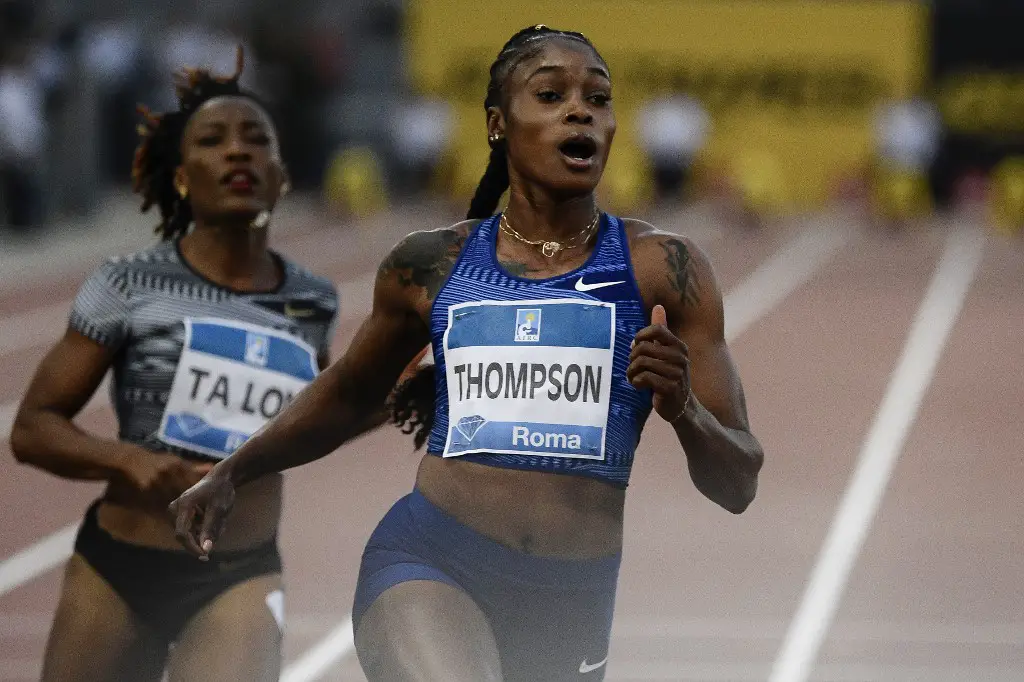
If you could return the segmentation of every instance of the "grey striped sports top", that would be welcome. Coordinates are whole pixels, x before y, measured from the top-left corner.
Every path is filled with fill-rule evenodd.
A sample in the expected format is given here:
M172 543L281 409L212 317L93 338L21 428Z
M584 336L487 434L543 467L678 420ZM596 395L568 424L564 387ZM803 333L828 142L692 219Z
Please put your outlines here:
M71 328L102 345L117 348L110 395L117 414L120 438L154 449L216 459L224 457L282 408L317 372L317 356L328 351L337 319L338 299L334 284L275 254L285 274L277 289L267 292L242 292L216 285L191 268L181 255L179 241L163 242L131 255L109 259L93 272L76 295L70 317Z

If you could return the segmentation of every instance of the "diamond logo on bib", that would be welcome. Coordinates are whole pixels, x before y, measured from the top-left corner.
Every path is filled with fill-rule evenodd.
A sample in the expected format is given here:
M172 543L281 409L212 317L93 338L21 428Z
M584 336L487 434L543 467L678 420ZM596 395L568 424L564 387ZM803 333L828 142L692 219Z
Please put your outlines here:
M459 420L456 427L461 434L470 441L474 438L479 429L483 427L486 422L484 418L478 415L464 417Z
M176 427L184 434L190 437L196 436L209 428L208 424L200 418L190 414L179 414L174 417Z
M234 321L213 318L185 319L185 338L165 410L157 435L164 443L217 458L223 458L235 450L283 409L314 379L317 373L316 351L302 340L286 333Z
M610 399L614 353L615 304L583 299L554 299L550 300L470 302L449 307L449 325L444 336L444 354L449 408L449 431L443 456L495 453L604 460L605 437Z

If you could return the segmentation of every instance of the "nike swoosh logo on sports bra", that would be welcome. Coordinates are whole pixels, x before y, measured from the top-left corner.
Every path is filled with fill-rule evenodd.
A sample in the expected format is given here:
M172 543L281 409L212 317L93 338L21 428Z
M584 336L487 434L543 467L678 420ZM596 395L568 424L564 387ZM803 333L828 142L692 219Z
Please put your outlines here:
M575 290L581 292L586 292L607 287L625 283L625 281L600 282L588 284L584 283L584 278L580 277L575 284Z
M579 671L582 675L596 670L604 666L608 660L607 656L599 662L592 664L588 664L585 658L580 664Z

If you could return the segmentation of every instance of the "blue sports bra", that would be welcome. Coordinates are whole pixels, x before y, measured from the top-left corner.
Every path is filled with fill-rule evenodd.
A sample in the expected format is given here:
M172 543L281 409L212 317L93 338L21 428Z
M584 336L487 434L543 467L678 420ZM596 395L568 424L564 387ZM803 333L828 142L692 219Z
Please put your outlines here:
M496 243L499 215L482 222L471 232L448 279L434 300L431 316L431 332L437 376L435 418L427 452L442 457L458 457L489 466L535 470L597 478L622 488L628 484L634 453L651 407L651 391L635 389L625 377L633 338L648 322L633 272L623 220L606 214L601 217L596 246L585 264L572 272L546 279L532 280L509 275L496 261Z

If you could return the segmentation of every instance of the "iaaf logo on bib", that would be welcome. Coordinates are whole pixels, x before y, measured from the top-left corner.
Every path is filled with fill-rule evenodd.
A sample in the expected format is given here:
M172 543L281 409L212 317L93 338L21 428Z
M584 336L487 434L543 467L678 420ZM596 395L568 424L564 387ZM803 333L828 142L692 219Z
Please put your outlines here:
M248 364L266 368L269 356L269 339L266 335L250 332L246 332L246 339L245 360Z
M540 338L541 309L517 309L516 314L516 322L514 338L514 342L539 342Z

